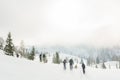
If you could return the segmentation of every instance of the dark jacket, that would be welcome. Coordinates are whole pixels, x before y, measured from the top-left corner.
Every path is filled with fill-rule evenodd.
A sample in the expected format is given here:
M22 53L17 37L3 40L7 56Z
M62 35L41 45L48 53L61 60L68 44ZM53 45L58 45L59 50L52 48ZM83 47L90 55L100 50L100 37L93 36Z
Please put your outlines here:
M85 69L85 65L86 64L82 63L82 68Z
M74 64L73 59L70 59L69 61L70 65L73 65Z
M66 64L68 62L65 60L64 59L63 64Z

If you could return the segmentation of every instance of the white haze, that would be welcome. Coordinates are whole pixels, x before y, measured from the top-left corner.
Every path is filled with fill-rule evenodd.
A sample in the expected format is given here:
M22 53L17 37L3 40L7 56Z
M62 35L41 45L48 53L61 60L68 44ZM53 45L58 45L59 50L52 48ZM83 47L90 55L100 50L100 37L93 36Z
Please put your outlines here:
M25 44L28 45L77 45L82 44L102 46L108 46L119 45L120 43L120 15L120 1L118 0L0 0L0 37L4 37L5 40L9 31L10 32L11 32L14 39L14 43L19 46L20 41L24 39Z

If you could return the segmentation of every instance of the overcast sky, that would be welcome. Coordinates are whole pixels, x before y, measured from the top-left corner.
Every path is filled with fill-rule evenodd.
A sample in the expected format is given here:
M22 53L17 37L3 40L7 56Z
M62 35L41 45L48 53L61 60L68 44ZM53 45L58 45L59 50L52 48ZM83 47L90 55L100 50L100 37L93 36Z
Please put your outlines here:
M120 0L0 0L0 37L3 37L5 40L9 31L10 32L12 33L13 40L16 45L19 45L20 41L24 39L25 44L28 45L76 45L81 44L102 45L110 46L112 45L116 45L120 44Z

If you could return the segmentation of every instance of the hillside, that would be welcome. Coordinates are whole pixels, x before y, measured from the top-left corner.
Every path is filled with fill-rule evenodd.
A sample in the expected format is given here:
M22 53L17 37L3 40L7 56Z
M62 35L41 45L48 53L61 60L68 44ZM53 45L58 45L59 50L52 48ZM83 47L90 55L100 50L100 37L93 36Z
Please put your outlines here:
M67 71L63 70L63 66L62 64L58 65L50 63L46 63L46 64L38 62L39 61L31 61L24 59L16 58L4 55L2 51L0 51L0 80L120 80L120 75L119 77L120 71L119 69L108 69L104 70L102 69L98 69L87 67L86 72L85 76L84 74L83 76L81 67L80 63L79 66L77 69L73 69L73 71L70 71L69 69L69 65L67 65Z

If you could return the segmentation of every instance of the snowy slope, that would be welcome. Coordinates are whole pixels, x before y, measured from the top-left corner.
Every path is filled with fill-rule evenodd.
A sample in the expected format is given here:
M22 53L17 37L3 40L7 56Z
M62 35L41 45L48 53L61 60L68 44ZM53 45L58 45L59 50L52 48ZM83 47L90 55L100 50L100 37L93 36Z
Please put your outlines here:
M118 69L119 67L119 62L117 61L109 61L104 63L106 64L105 65L107 69ZM97 65L98 68L102 68L103 63L99 63L101 64L98 64ZM94 65L90 66L95 68L96 66L96 64Z
M31 61L24 59L19 59L17 58L4 55L2 51L0 51L0 80L120 80L120 75L119 77L120 71L119 69L108 69L104 70L102 69L98 69L87 67L86 72L85 76L84 74L83 76L82 71L80 65L81 67L80 63L78 69L73 69L73 71L70 71L69 69L69 65L67 65L67 71L63 70L63 65L61 64L59 65L50 63L46 63L46 64L35 61Z

